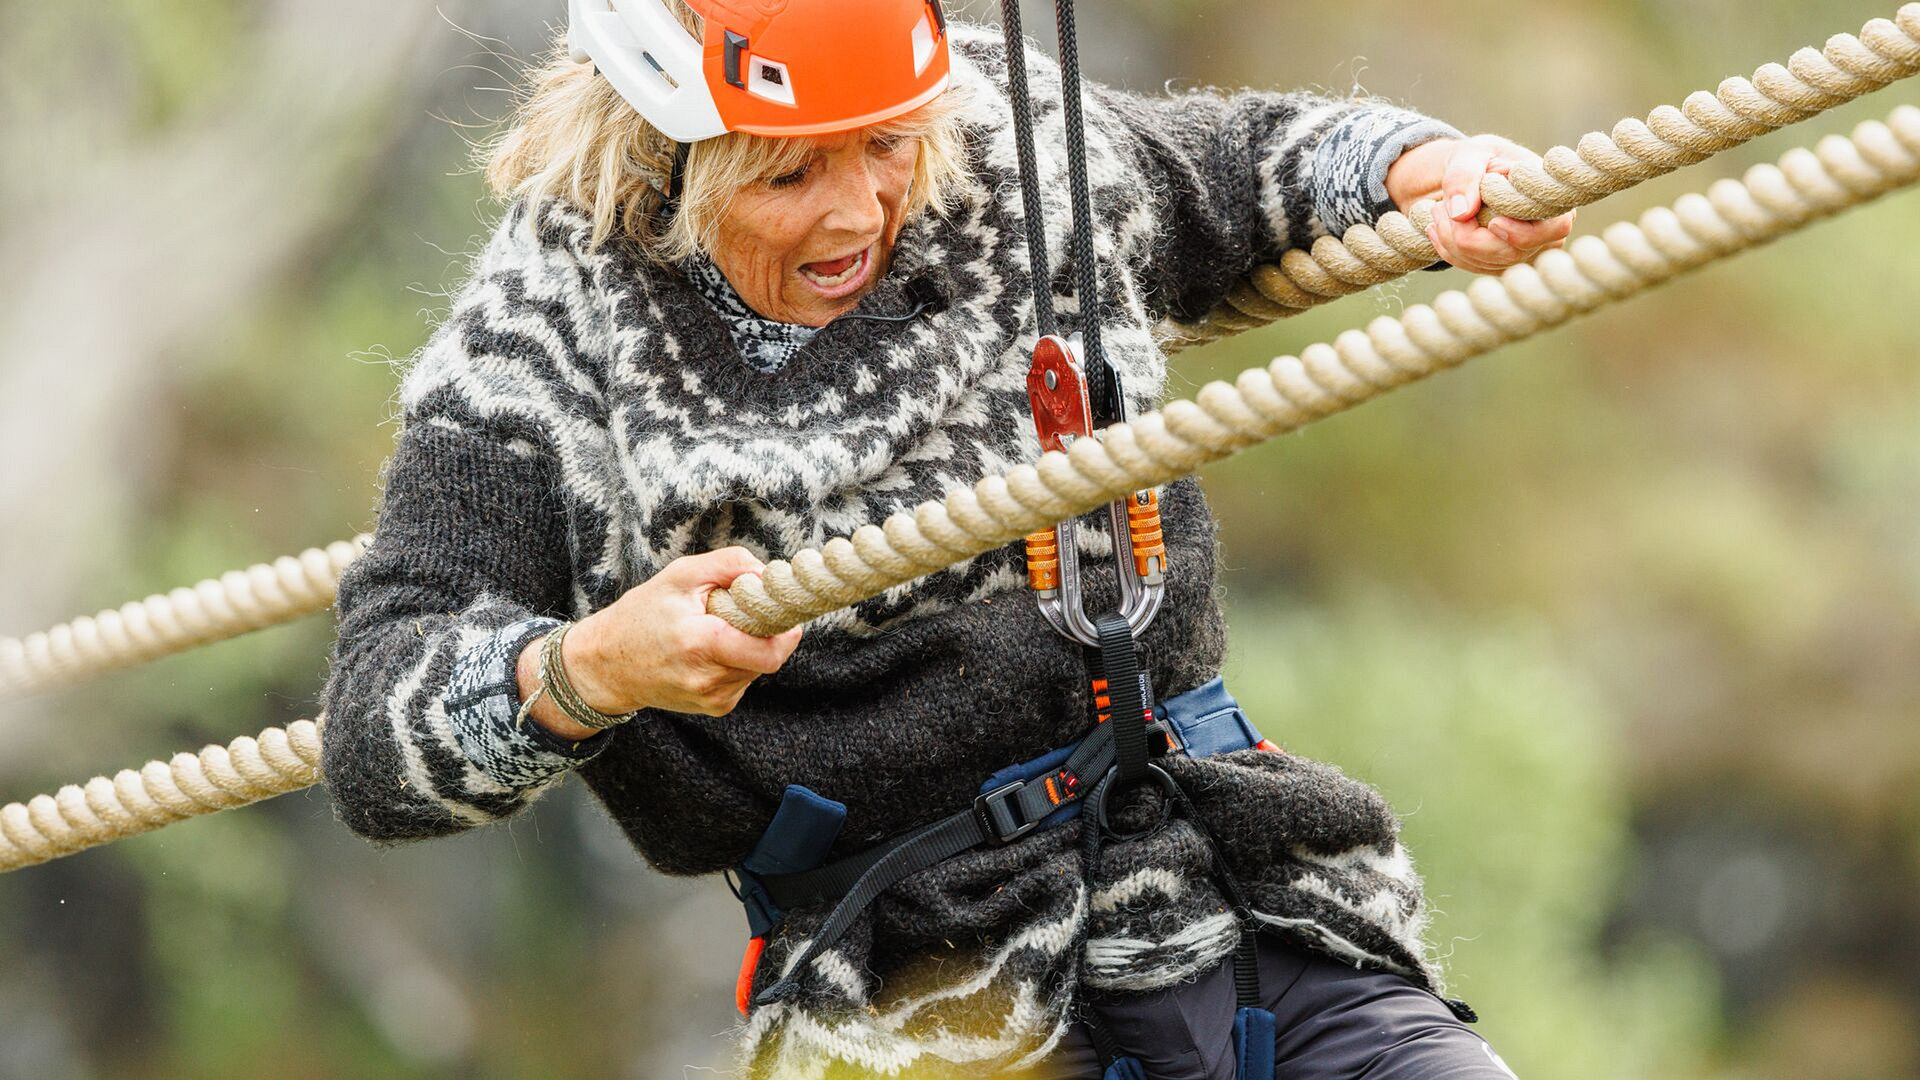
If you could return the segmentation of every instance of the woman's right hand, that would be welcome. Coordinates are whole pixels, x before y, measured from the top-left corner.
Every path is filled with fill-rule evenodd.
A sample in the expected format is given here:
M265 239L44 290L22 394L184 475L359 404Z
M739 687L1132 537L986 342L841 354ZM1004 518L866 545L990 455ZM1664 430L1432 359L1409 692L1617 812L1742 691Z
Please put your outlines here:
M600 712L615 715L643 707L713 716L730 714L754 678L778 671L802 639L800 626L768 639L748 635L705 610L710 591L730 586L738 576L763 574L765 565L744 548L736 546L679 558L605 608L580 621L566 636L563 659L569 676L586 703ZM561 715L555 724L542 715L548 702L540 701L533 717L565 737L584 737ZM523 674L530 660L536 673L540 641L530 644L520 660ZM522 674L523 691L531 692L530 680Z

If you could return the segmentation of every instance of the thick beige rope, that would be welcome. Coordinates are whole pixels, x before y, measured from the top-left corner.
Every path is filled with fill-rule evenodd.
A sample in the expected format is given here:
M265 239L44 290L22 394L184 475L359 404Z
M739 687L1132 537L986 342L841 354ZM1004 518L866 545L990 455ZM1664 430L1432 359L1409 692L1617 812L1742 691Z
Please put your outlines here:
M1920 109L1902 105L1887 121L1860 124L1851 140L1834 136L1749 171L1743 183L1727 180L1642 216L1638 224L1620 223L1503 273L1371 325L1241 374L1234 385L1213 381L1196 396L1105 430L1104 438L1077 440L1067 454L1055 451L938 502L930 502L767 566L765 574L709 595L709 609L751 634L772 634L1103 505L1135 489L1163 484L1236 452L1602 306L1658 285L1686 270L1759 244L1920 178Z
M1679 107L1660 105L1644 119L1624 118L1608 134L1590 132L1573 147L1555 146L1543 155L1543 167L1520 165L1507 177L1491 174L1482 181L1483 221L1497 213L1531 221L1553 217L1815 115L1920 72L1920 3L1907 3L1892 18L1870 20L1858 35L1837 34L1820 51L1802 47L1784 66L1768 62L1750 78L1729 77L1714 92L1696 91ZM1409 216L1393 211L1375 223L1351 226L1340 238L1322 237L1307 250L1287 251L1277 265L1261 265L1206 317L1192 324L1166 323L1159 329L1163 345L1175 350L1239 333L1404 275L1436 261L1438 255L1425 235L1429 220L1422 207Z
M168 762L151 761L139 770L124 769L111 779L97 776L83 785L66 785L53 796L39 795L24 804L12 803L0 808L0 873L36 864L193 817L252 803L318 783L323 720L294 722L287 729L269 728L256 737L242 736L225 746L209 745L197 754L179 753Z
M766 574L709 594L709 609L747 632L768 635L1006 543L1143 487L1162 484L1236 452L1664 282L1686 271L1770 241L1815 221L1920 181L1920 108L1901 106L1886 121L1860 124L1850 139L1834 136L1749 171L1742 182L1721 180L1708 189L1568 246L1420 306L1244 373L1232 384L1211 382L1191 401L1179 401L1056 453L933 503L769 565ZM319 723L302 723L160 763L0 808L0 872L40 862L211 810L236 807L317 782Z
M0 638L0 698L25 694L184 651L189 648L285 622L327 608L335 598L339 578L346 565L364 551L371 538L367 534L254 566L85 617L22 638Z

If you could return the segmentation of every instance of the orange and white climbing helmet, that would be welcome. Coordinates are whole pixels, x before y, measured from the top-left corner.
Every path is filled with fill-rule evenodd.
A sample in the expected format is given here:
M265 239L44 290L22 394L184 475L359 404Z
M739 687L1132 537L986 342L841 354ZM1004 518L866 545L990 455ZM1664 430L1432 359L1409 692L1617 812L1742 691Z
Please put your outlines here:
M688 33L664 0L569 0L569 43L575 62L593 62L616 90L651 124L674 141L691 143L734 131L773 136L801 136L844 132L884 121L919 108L945 89L949 76L948 28L940 0L682 0L705 21L702 37Z

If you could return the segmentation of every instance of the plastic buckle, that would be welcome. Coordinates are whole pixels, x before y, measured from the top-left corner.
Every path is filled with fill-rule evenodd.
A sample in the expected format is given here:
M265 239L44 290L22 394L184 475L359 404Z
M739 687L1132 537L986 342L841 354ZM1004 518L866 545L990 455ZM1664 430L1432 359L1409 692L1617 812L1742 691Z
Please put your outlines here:
M977 797L974 802L974 812L988 834L1000 844L1009 843L1033 831L1040 821L1021 821L1014 800L1027 785L1026 780L1015 780Z
M1170 720L1162 716L1163 710L1156 706L1155 720L1146 726L1146 733L1150 736L1163 736L1166 754L1187 755L1188 745L1183 733ZM1151 753L1156 752L1157 748L1151 741L1149 747Z

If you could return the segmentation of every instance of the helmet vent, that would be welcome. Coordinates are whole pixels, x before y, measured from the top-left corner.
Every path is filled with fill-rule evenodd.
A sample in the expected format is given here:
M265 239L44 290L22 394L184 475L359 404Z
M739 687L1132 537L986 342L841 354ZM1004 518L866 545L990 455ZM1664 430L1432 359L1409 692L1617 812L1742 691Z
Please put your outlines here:
M677 90L679 86L678 82L650 52L642 52L642 56L655 74L671 89Z
M765 99L789 106L797 105L789 71L786 65L757 56L752 56L749 65L748 92Z
M933 9L930 8L914 26L911 40L913 52L916 77L924 73L928 65L935 58L938 33L934 20Z

